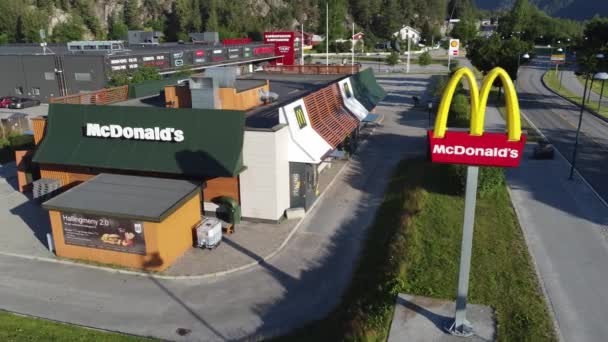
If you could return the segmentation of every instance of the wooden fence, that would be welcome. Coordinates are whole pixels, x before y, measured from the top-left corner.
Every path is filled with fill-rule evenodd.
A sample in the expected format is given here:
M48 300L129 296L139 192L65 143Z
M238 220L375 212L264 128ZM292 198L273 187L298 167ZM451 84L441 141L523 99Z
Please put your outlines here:
M264 71L269 73L292 74L353 74L358 73L361 67L361 64L349 65L328 65L313 64L309 65L304 65L276 66L268 65L263 67Z
M62 97L54 97L50 98L49 103L76 104L81 104L104 105L128 100L128 85L121 86L112 88L105 88L97 91L64 96Z

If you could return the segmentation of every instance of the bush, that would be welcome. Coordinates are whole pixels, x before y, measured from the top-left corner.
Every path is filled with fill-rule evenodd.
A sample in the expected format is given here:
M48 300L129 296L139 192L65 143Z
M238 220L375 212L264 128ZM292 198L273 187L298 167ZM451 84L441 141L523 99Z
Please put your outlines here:
M400 60L397 52L392 52L386 59L386 63L389 65L394 65L398 64Z
M304 63L307 64L312 64L313 58L311 55L305 55L304 58Z
M33 136L29 135L11 135L8 139L13 150L17 150L32 147L34 146L34 140Z
M460 93L456 93L452 100L452 103L450 109L450 114L448 117L448 126L451 127L465 128L469 126L470 116L470 106L468 98L464 94Z
M457 70L460 68L458 60L452 59L450 63L450 67L449 71L451 75L452 74Z
M2 149L10 145L10 143L8 139L0 137L0 149Z
M504 168L495 167L480 167L478 179L478 196L483 198L488 195L494 194L498 190L502 188L505 184ZM463 194L464 192L466 184L467 167L463 165L454 165L456 176L460 185L460 190Z
M430 65L432 61L432 59L429 52L427 51L420 55L418 59L419 65L424 66Z

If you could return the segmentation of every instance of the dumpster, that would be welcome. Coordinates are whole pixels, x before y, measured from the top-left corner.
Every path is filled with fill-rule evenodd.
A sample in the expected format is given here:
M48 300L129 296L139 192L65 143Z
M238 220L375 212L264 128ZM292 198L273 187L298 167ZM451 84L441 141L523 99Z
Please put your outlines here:
M225 196L221 196L214 201L221 207L218 209L218 213L224 221L229 222L227 223L237 224L241 222L241 210L240 206L236 200L231 197Z

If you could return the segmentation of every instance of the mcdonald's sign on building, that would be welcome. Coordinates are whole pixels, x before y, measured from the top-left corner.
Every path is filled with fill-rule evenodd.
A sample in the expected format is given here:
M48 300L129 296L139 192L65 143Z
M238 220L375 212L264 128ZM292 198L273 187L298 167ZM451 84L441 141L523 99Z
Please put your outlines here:
M466 67L457 70L447 85L438 110L434 128L428 132L431 159L433 162L481 166L510 167L518 167L521 159L526 139L526 134L522 134L519 107L516 91L512 81L507 72L501 68L495 68L489 72L482 84L481 91L479 93L476 80L472 71ZM469 132L463 131L447 131L447 122L451 101L457 86L463 77L467 79L470 90L471 110L470 115L471 119ZM496 78L500 78L505 90L507 117L507 132L484 132L484 121L488 98L492 85Z

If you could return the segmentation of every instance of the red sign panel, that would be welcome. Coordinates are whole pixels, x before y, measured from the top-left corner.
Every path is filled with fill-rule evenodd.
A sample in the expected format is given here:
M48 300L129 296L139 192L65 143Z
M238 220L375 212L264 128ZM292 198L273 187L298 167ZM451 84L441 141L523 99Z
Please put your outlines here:
M518 167L522 156L526 140L526 136L522 134L520 141L509 141L507 133L485 133L481 136L471 136L469 132L447 131L443 138L433 138L433 130L429 130L428 135L430 146L430 151L432 162L481 166L514 167Z
M204 50L196 50L195 54L197 57L201 57L205 55L205 54Z
M295 37L296 37L294 32L264 32L264 43L269 44L275 44L275 55L279 56L283 56L283 58L279 59L278 62L274 61L271 62L272 65L295 65Z
M254 55L267 54L273 54L274 52L274 47L266 46L264 47L257 47L253 49L253 53Z
M224 39L223 42L224 45L241 45L253 43L251 38L235 38L233 39Z

